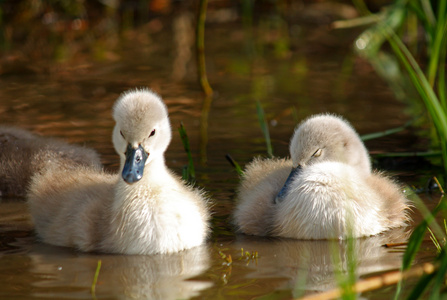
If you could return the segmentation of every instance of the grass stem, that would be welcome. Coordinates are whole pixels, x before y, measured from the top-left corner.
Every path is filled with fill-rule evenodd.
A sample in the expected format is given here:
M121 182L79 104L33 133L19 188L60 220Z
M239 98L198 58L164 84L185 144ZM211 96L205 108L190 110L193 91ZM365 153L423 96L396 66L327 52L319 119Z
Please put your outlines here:
M379 132L377 132L369 134L362 135L361 138L362 141L365 141L373 139L382 137L396 133L400 132L406 129L412 125L418 118L415 118L405 123L404 125L394 128Z
M269 132L268 125L266 121L264 111L260 102L261 101L256 101L256 105L258 118L260 123L261 129L265 139L267 150L268 157L273 157L273 151Z
M436 269L435 265L428 263L424 263L424 264L416 266L404 272L398 271L394 271L386 273L382 275L372 277L357 281L352 287L354 293L361 293L378 289L386 286L393 285L397 283L402 280L416 277L420 277L425 274L430 274L435 273ZM341 298L343 291L341 288L336 288L331 290L324 292L307 296L299 299L304 300L311 300L334 299Z
M92 299L96 299L96 287L100 271L102 262L101 260L98 260L97 267L94 276L91 288Z
M209 114L213 98L212 96L206 96L202 105L202 107L200 119L200 161L201 165L206 165L207 161L207 157L208 135L208 124Z
M204 37L205 30L206 12L207 8L208 0L200 0L199 5L199 10L197 22L196 33L196 46L198 65L199 78L201 86L206 96L209 97L214 93L209 83L207 75L206 66L205 54Z
M184 126L182 122L178 128L180 135L181 139L183 143L184 148L188 158L188 164L184 170L182 175L183 179L189 182L194 182L196 177L195 176L195 171L191 152L189 140Z
M226 158L235 169L239 176L242 176L243 174L242 168L240 166L231 156L230 154L226 154Z

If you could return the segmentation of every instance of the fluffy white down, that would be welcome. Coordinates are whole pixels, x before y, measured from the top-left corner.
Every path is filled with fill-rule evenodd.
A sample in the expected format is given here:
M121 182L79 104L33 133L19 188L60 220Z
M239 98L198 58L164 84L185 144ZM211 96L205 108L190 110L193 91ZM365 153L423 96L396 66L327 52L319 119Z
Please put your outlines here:
M202 196L199 192L185 186L170 175L157 173L157 184L150 185L137 183L132 185L119 181L116 187L116 199L120 199L113 202L110 230L108 236L104 240L101 246L104 250L110 249L114 252L123 252L131 254L164 253L175 252L201 245L206 238L208 231L208 226L202 212L198 207Z
M265 159L255 158L246 168L238 190L238 202L233 213L233 221L237 226L239 231L251 235L265 236L270 234L272 228L273 214L275 210L275 206L273 200L283 185L289 173L292 166L292 161L284 159L272 158L274 159Z
M369 187L363 178L359 176L355 169L345 164L334 162L322 162L304 170L292 182L293 187L282 203L277 204L272 231L274 235L293 238L311 239L343 238L348 234L355 237L375 235L387 229L387 222L382 212L380 195Z
M352 126L343 118L328 114L321 114L310 117L302 122L295 130L290 143L290 159L255 159L246 167L238 190L237 203L233 216L233 220L239 232L251 235L265 236L269 235L300 239L343 239L349 236L353 237L370 236L397 227L405 226L408 220L409 204L398 185L388 178L376 172L371 172L371 164L367 150Z
M116 123L113 133L114 146L121 159L119 174L108 174L96 168L80 167L61 168L57 165L49 165L41 174L37 174L33 177L28 196L29 205L38 236L46 243L69 247L74 247L82 251L96 251L112 253L139 254L172 253L204 244L209 231L209 216L207 200L202 192L187 185L183 181L168 170L165 164L164 153L171 139L171 131L166 107L160 98L149 90L136 90L122 94L114 108L114 116ZM124 181L121 174L126 158L126 149L128 145L135 147L142 146L149 157L146 161L142 178L130 184Z

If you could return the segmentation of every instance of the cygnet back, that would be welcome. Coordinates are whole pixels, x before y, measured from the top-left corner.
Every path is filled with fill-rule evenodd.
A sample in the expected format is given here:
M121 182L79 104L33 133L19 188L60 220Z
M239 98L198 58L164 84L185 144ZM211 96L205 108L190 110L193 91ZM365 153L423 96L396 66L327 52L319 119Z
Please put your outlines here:
M27 131L18 128L1 126L0 131L0 196L25 196L32 176L37 173L42 173L43 169L52 165L58 164L60 168L70 168L76 166L88 166L98 170L102 168L99 156L95 151L81 146L68 144L60 140L35 135Z

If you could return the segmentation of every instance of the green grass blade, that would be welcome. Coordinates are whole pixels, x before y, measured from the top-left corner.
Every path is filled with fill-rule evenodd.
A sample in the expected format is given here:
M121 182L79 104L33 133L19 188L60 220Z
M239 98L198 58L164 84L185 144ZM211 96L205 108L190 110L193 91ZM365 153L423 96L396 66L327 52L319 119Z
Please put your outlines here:
M356 243L357 239L353 237L353 231L355 224L352 211L348 210L347 213L347 221L346 232L347 236L346 240L339 242L334 241L330 243L331 249L331 254L332 263L335 269L335 276L338 286L342 291L342 299L347 300L352 300L357 299L356 294L353 288L356 282L357 276L357 266Z
M430 36L432 35L433 30L432 26L429 22L429 21L422 8L419 1L410 1L408 4L409 9L415 14L422 24L422 25Z
M430 273L432 274L426 274L422 276L413 289L411 293L408 297L407 300L416 300L420 299L421 295L423 294L427 287L433 279L435 277L435 273Z
M435 125L440 128L439 134L447 138L447 118L444 111L440 105L439 101L431 86L416 61L400 39L396 36L394 32L391 32L389 42L399 58L406 68L416 88L417 88L426 104L426 105L435 121Z
M291 111L293 118L294 121L297 125L300 121L298 115L298 114L297 110L295 106L294 105L291 109Z
M402 270L406 270L410 268L413 261L420 247L425 236L425 233L427 229L427 222L423 221L425 222L420 223L414 230L408 241L407 247L402 260Z
M442 247L436 236L430 228L429 227L427 228L430 234L430 238L437 249L439 254L442 250Z
M273 157L273 153L268 126L265 117L264 111L261 105L260 101L256 101L256 105L257 113L261 128L263 134L265 139L267 150L268 157Z
M198 67L199 78L201 86L206 96L212 96L213 92L208 80L206 68L204 37L205 33L205 27L206 15L208 0L199 0L199 11L196 28L196 47Z
M98 260L97 267L94 276L91 288L92 299L96 299L96 288L97 282L99 275L99 274L101 267L102 261L100 260Z
M387 39L393 50L396 56L401 62L406 70L413 84L420 95L436 129L442 150L443 162L443 166L447 173L447 121L446 112L444 109L447 105L442 105L433 89L432 85L427 78L410 52L399 38L394 31L403 21L406 14L405 12L408 7L408 1L404 0L398 0L385 13L381 14L384 18L382 22L364 32L357 40L357 42L362 41L366 46L359 48L359 53L367 57L374 57L382 45L383 39ZM433 64L436 65L443 53L442 49L434 54ZM443 45L443 43L439 44L439 41L443 41L444 34L437 33L436 46ZM431 7L423 7L430 4L429 2L421 3L421 10L424 12L430 11ZM445 28L438 23L437 30L439 32L441 28ZM445 22L445 14L440 14L442 17L441 21ZM444 0L440 0L443 1L440 5L441 9L445 6ZM434 23L428 19L426 23ZM440 84L445 86L445 81ZM380 15L377 15L378 20Z
M447 271L447 256L445 250L443 250L439 255L437 260L439 260L440 264L438 270L434 273L436 274L430 295L430 299L440 299L441 289L445 287L445 275Z
M436 27L436 32L434 38L433 45L430 47L431 51L429 58L428 72L428 81L433 88L435 81L436 75L438 72L438 68L440 65L441 51L446 49L442 49L442 45L445 38L446 24L438 23Z
M410 268L422 243L423 242L428 225L427 219L423 220L414 230L411 235L408 241L407 246L402 259L401 271L404 271ZM403 282L399 280L394 298L395 300L400 299L400 295L402 291ZM414 196L422 202L413 192ZM433 215L430 216L433 217Z
M396 54L406 68L411 80L419 93L431 117L439 137L442 150L443 162L444 170L447 171L447 148L446 144L447 138L447 118L446 113L436 95L430 84L417 63L411 54L399 38L391 31L389 35L388 41Z
M447 20L443 22L445 23L443 37L441 45L438 76L438 80L437 84L438 90L438 94L439 100L441 104L444 109L444 111L447 111L446 88L446 80L445 73L447 53ZM447 0L445 0L444 3L447 2Z
M438 11L437 18L438 23L446 23L447 17L447 0L439 0L438 2L438 6L437 13Z
M442 155L441 151L428 151L426 152L402 152L386 153L372 154L374 155L370 155L375 158L392 157L437 157L442 156Z
M226 158L234 168L240 177L241 176L243 175L243 171L239 164L232 158L230 154L226 154Z
M186 168L186 172L185 170L183 170L182 175L183 175L183 179L189 182L194 182L195 178L195 171L191 152L190 147L189 140L184 126L182 122L178 128L180 135L181 139L183 143L184 148L188 158L188 164Z
M186 165L182 167L182 179L185 181L189 181L188 166Z
M356 281L357 261L355 245L356 239L351 236L347 238L347 243L348 247L347 251L348 257L347 265L348 271L347 277L350 295L348 297L352 299L357 299L356 294L353 290L353 286L355 285Z
M363 0L353 0L353 3L356 8L361 15L369 15L370 13L370 12L366 4Z
M372 19L376 19L377 25L367 29L358 37L355 43L357 44L356 50L358 54L369 59L376 56L383 44L387 38L386 30L389 28L392 30L400 28L405 19L405 0L397 0L394 5L389 7L381 13L374 14L370 16Z
M405 123L404 125L394 128L379 132L368 134L363 135L360 137L362 141L365 141L382 137L400 132L406 129L414 123L420 117L416 118L415 118Z
M429 23L432 27L434 27L436 23L436 19L432 9L431 4L429 0L420 0L424 14L426 17Z
M335 270L335 276L338 286L342 292L341 299L346 300L352 300L356 299L356 295L353 289L356 281L356 268L355 245L353 237L348 237L345 244L338 243L335 241L330 241L330 247L332 264ZM346 261L342 260L346 257ZM345 271L344 266L347 266Z
M338 20L333 22L331 27L335 29L350 28L362 26L363 26L377 23L379 20L377 15L367 15L369 16L365 16L346 20Z
M402 262L402 270L406 270L410 267L419 248L425 235L426 229L429 225L434 234L441 240L445 238L445 234L439 225L435 221L435 217L439 211L446 209L447 202L443 200L438 205L431 213L425 205L420 197L414 193L412 193L406 196L410 199L421 213L424 219L414 230L412 234L409 239L406 251L405 251Z

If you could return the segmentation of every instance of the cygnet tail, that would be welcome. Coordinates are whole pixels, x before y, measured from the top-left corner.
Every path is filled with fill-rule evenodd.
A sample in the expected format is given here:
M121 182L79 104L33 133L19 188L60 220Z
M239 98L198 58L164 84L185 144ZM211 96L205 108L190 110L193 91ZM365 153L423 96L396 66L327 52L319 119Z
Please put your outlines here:
M403 189L390 179L377 172L368 178L368 182L373 189L378 192L383 199L383 211L389 221L388 227L393 228L405 226L411 221L410 214L409 216L411 204L408 199L407 200L402 191Z

